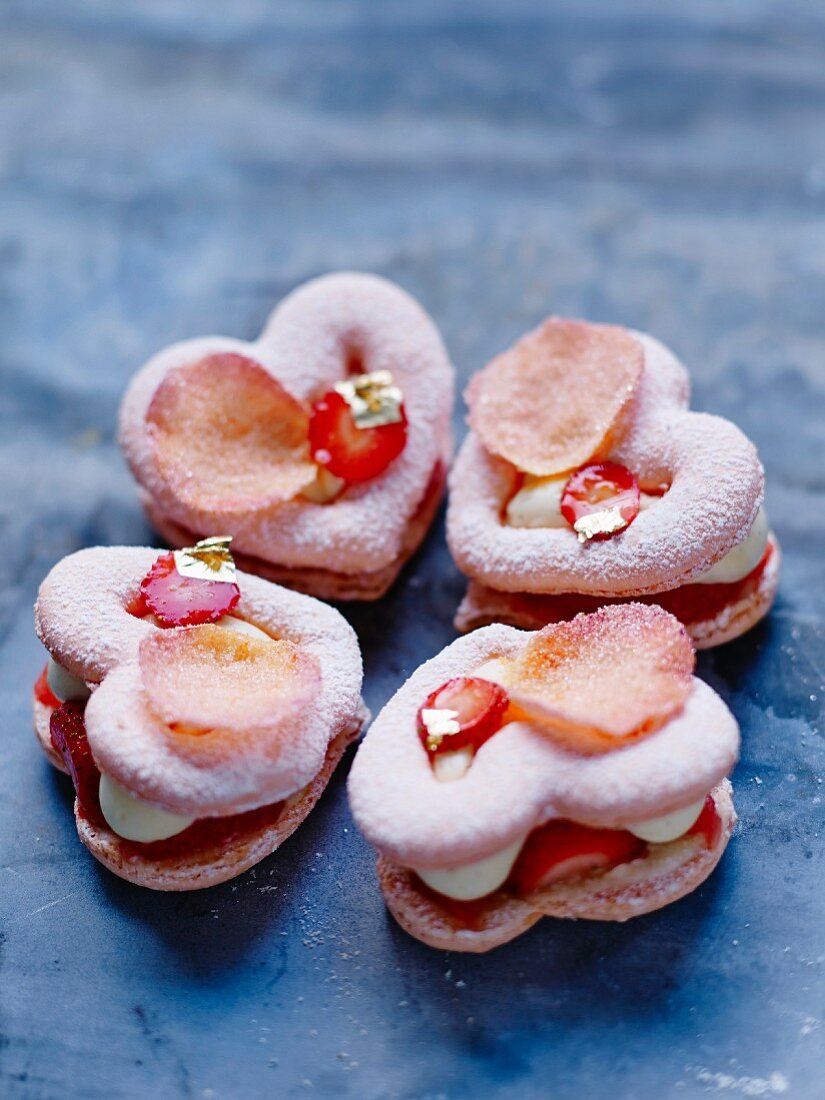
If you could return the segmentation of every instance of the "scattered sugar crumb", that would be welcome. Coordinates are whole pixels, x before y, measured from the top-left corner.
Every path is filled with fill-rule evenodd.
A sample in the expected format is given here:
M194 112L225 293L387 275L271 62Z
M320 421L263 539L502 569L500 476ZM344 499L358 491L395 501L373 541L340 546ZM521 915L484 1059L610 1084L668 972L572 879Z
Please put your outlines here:
M789 1082L782 1072L774 1071L766 1078L747 1076L737 1076L727 1073L715 1072L703 1067L686 1067L687 1070L693 1070L698 1081L717 1091L732 1091L746 1097L769 1097L782 1095L789 1090Z

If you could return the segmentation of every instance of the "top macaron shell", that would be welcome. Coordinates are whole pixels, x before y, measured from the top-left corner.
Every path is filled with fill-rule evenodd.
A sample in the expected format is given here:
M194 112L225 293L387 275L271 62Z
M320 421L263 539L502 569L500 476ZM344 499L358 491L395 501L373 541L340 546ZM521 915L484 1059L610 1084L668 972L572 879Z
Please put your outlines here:
M259 340L249 343L217 336L190 340L170 346L152 358L132 379L120 410L120 440L137 482L166 516L195 533L224 530L233 535L236 552L293 567L323 568L346 574L377 571L398 557L406 527L423 497L435 466L449 451L453 393L453 371L439 333L429 317L411 296L383 278L359 273L341 273L316 279L296 289L273 311ZM355 350L365 371L389 370L403 391L409 434L404 451L381 476L349 487L343 497L324 507L299 498L230 516L185 504L163 477L156 461L147 416L154 394L168 372L216 353L231 352L252 358L306 406L346 376L348 355Z
M162 551L148 548L114 547L84 549L60 561L43 581L35 608L35 623L38 636L55 660L94 688L86 709L87 736L97 766L141 799L171 812L200 817L225 815L267 805L304 787L321 768L329 743L361 710L362 663L355 633L339 613L322 602L238 571L236 577L242 597L232 614L251 622L273 637L293 642L320 667L320 683L298 712L274 713L278 752L251 739L237 738L237 750L219 754L207 765L175 750L175 741L151 705L141 674L139 655L142 641L161 629L131 613L139 598L140 582Z
M354 818L367 839L383 854L402 865L423 868L446 868L474 862L501 850L550 818L568 818L591 826L618 827L664 815L704 796L725 776L738 758L739 726L722 700L703 682L695 678L684 709L659 730L626 746L593 756L565 750L533 722L510 722L480 747L467 774L455 782L439 782L417 732L417 711L430 693L452 677L471 675L488 659L515 656L530 636L509 626L494 625L460 638L415 672L378 715L358 751L349 778L349 795Z
M500 591L550 593L573 592L598 596L628 596L659 592L685 584L707 570L747 536L764 498L764 473L754 446L738 428L726 419L688 410L689 384L686 369L666 347L646 333L632 333L644 348L644 369L635 399L610 450L609 458L630 468L644 486L669 485L669 489L615 538L581 544L571 528L514 528L503 522L502 511L513 491L517 472L511 464L489 453L472 431L460 449L451 474L447 526L449 546L460 568L475 579Z

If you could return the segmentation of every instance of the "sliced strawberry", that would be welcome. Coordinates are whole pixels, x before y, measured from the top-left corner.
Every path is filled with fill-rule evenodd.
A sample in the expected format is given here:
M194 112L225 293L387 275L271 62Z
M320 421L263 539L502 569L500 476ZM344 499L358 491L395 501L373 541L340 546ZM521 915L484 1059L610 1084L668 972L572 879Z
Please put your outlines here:
M52 745L62 757L72 777L79 804L88 817L99 816L98 790L99 772L94 762L87 738L84 717L85 703L70 701L59 705L50 718L50 733Z
M523 895L563 880L583 877L596 871L604 871L642 856L647 850L646 843L625 830L591 828L567 820L556 820L531 832L511 872L510 882L518 894Z
M509 703L509 696L500 685L478 677L459 677L450 680L430 694L418 712L417 725L422 742L431 756L441 752L452 752L469 745L477 749L501 728L504 713ZM424 712L445 712L432 715Z
M635 475L625 467L613 462L601 462L583 466L570 477L561 497L561 512L565 519L578 531L577 522L597 513L609 514L609 522L604 525L605 529L584 535L588 538L605 539L626 528L638 515L640 504L640 489Z
M710 850L718 843L721 833L722 823L712 796L708 795L698 819L688 831L687 835L702 835L705 839L706 845Z
M34 693L37 700L43 705L49 707L56 708L61 705L60 700L54 695L49 686L48 681L48 666L45 666L34 686Z
M233 608L240 600L240 590L234 582L206 580L183 576L177 571L173 554L169 553L159 557L141 583L140 591L147 608L154 614L161 626L170 627L197 625L216 621Z
M313 406L309 428L309 443L314 461L334 475L348 482L362 482L380 475L404 449L407 437L407 421L402 404L400 421L373 427L358 428L347 400L336 391L329 391Z

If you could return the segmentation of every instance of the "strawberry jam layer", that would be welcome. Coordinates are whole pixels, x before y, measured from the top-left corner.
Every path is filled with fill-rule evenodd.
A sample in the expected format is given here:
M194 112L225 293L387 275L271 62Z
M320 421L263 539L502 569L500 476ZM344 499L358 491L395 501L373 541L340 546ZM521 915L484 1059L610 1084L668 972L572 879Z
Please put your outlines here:
M712 620L727 608L754 595L758 590L762 576L775 550L770 541L761 560L751 572L737 582L710 584L689 584L667 591L654 594L625 597L602 597L574 594L545 595L529 593L506 593L507 598L516 613L522 604L525 611L547 623L568 621L580 613L591 613L604 606L629 602L659 605L686 625Z
M456 925L472 931L479 931L485 926L485 918L503 901L514 898L528 902L532 892L561 883L580 880L594 874L607 872L620 864L643 860L651 850L651 846L625 830L595 829L565 820L557 820L535 829L528 837L506 883L493 893L471 901L459 901L438 893L414 875L416 886L422 895L432 902ZM683 837L701 836L708 850L714 848L721 836L722 823L712 796L708 794L699 817Z
M126 840L115 835L123 858L139 856L150 859L175 861L183 857L194 859L201 852L208 853L217 849L234 847L238 842L278 824L285 803L279 802L241 813L219 817L198 819L183 831L167 839L144 843ZM85 704L67 703L57 706L50 723L52 744L65 760L75 786L79 814L95 829L111 831L100 809L99 792L100 773L93 761L86 734L83 716Z

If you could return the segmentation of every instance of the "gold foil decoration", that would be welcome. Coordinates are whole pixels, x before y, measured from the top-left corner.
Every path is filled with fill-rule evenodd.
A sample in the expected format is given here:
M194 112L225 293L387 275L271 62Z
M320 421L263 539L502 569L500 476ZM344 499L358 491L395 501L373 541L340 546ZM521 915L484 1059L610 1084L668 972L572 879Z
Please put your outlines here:
M198 541L194 546L173 551L176 571L183 577L212 581L234 582L236 570L234 560L230 551L232 536L215 536Z
M427 732L426 746L429 751L433 752L437 751L445 737L451 736L460 732L461 727L458 721L458 712L452 709L434 708L424 708L421 712L421 719Z
M395 384L391 373L388 369L375 372L360 374L336 383L334 388L347 402L352 412L356 427L363 429L377 427L400 422L402 418L401 406L403 399L403 392Z
M622 515L618 506L585 515L576 520L573 526L578 535L579 542L584 543L598 535L608 535L618 532L627 526L628 522Z

